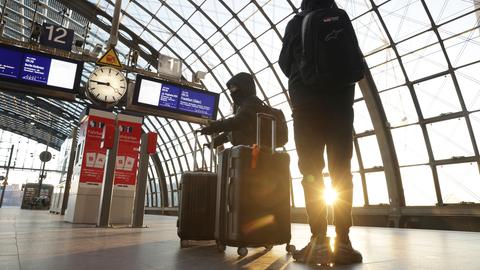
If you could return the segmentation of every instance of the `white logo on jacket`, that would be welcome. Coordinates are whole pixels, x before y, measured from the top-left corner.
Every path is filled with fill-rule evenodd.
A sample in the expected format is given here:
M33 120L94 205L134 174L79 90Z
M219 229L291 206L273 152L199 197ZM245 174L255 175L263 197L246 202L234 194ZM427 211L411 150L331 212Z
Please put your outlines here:
M339 35L344 29L340 29L338 30L334 30L326 36L325 41L325 42L329 42L330 40L337 39Z

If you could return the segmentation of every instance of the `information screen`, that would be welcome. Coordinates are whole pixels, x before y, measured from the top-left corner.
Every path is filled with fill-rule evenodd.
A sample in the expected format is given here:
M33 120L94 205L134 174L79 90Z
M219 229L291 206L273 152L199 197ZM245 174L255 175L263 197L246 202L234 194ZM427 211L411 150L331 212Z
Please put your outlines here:
M7 80L22 83L44 86L51 89L65 91L74 93L79 87L83 66L82 62L62 58L28 50L0 44L0 80Z
M145 77L141 75L137 75L134 97L134 104L139 105L145 105L149 107L198 117L205 119L215 120L216 119L219 95L215 93L205 91L191 87L172 83L156 79Z

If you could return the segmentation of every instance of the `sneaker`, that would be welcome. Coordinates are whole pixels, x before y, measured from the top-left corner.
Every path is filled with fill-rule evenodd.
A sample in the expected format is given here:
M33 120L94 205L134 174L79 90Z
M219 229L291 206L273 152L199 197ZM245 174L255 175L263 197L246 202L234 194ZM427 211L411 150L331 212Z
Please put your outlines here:
M336 242L335 245L333 263L343 265L348 264L361 263L363 259L363 258L360 252L354 249L351 244L350 240L346 241L348 242Z
M318 243L317 244L315 240L311 240L303 249L294 252L293 255L294 260L301 263L314 264L322 264L324 265L330 263L331 257L331 252L328 241L323 241L322 243Z

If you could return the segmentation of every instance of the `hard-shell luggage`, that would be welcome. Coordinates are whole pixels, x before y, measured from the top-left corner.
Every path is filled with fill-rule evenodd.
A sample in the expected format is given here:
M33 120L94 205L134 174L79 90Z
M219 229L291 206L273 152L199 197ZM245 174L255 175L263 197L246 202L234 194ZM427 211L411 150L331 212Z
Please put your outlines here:
M271 130L275 131L275 120L271 115L257 114L257 142L259 146L235 146L222 152L219 156L216 212L215 235L217 242L217 248L221 251L225 250L226 246L233 246L238 247L237 253L242 257L248 254L247 247L264 247L270 250L273 245L287 244L287 251L292 252L295 247L289 244L291 239L290 218L290 187L289 154L282 152L275 152L275 147L264 149L260 141L260 124L262 119L267 118L272 120L272 126ZM269 146L275 145L275 132L273 132Z
M215 166L213 164L213 152L211 152L210 162L212 172L205 168L200 171L196 165L196 155L197 149L195 149L194 154L195 165L194 166L194 171L190 172L184 172L181 177L179 204L179 217L177 221L177 233L180 238L181 247L186 247L188 244L188 240L214 240L215 215L216 199L217 174L213 172ZM198 141L196 137L196 142Z

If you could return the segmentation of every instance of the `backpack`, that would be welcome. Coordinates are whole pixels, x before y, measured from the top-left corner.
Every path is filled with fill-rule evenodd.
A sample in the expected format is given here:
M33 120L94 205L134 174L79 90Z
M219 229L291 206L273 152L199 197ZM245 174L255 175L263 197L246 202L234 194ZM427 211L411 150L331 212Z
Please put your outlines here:
M363 78L365 66L362 53L361 53L355 33L349 17L344 10L338 8L317 9L306 14L300 14L296 16L303 17L301 32L301 42L302 52L299 60L299 69L303 80L306 84L329 83L341 83L348 84L357 82Z
M283 147L288 141L288 128L285 116L282 110L271 107L264 103L262 104L263 108L263 112L271 115L275 117L276 121L276 147ZM271 134L270 128L266 130L267 134ZM262 129L262 133L265 134L263 130Z

